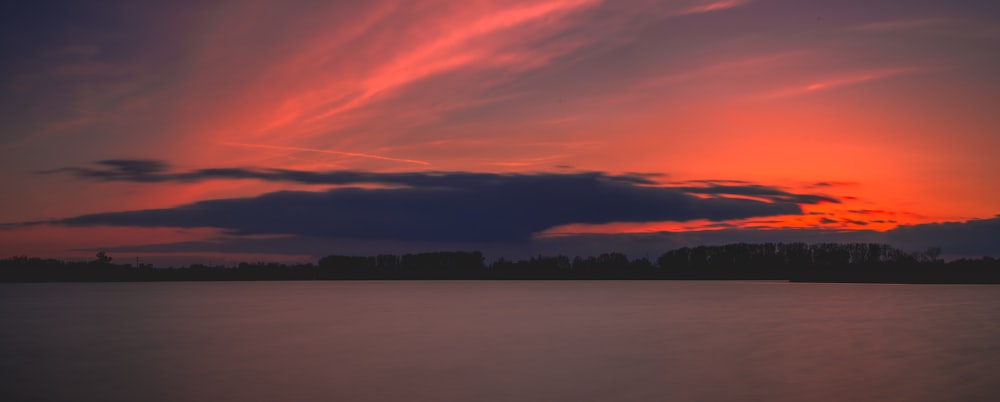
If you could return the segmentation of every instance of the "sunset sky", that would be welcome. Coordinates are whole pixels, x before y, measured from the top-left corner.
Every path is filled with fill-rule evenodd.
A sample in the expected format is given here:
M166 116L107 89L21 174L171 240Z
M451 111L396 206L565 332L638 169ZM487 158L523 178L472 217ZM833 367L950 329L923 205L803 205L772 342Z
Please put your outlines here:
M581 255L618 250L653 257L676 246L744 241L877 241L913 250L940 245L950 257L1000 254L1000 2L964 0L755 0L323 1L247 0L214 2L142 1L37 1L5 6L0 25L0 177L4 189L0 214L0 254L87 259L100 249L125 262L137 257L163 264L204 259L305 261L333 253L362 255L439 250L483 250L490 258L562 253Z

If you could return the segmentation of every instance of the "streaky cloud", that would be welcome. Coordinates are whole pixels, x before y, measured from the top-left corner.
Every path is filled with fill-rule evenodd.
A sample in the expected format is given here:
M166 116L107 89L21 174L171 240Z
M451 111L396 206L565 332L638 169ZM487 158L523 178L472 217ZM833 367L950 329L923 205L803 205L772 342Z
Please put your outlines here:
M867 71L863 71L820 79L807 84L794 87L769 94L763 97L763 99L778 99L804 95L832 90L840 87L857 85L891 78L904 75L927 72L930 69L923 67L897 67L891 68L875 69Z
M698 14L724 10L744 5L749 3L749 0L715 0L717 1L700 2L702 3L684 9L678 12L677 15L685 15Z
M840 203L839 199L827 195L793 193L774 187L738 180L692 180L662 184L655 180L663 174L634 172L613 175L601 172L553 173L528 174L514 173L442 172L438 171L387 173L345 170L331 171L307 171L283 169L236 168L211 168L180 172L171 172L167 162L155 160L140 160L114 159L95 162L98 167L69 167L45 171L41 173L67 173L81 179L146 183L169 182L195 182L220 179L246 179L319 185L348 185L371 184L411 187L457 188L508 180L522 180L534 177L578 177L596 180L665 188L687 194L694 194L713 197L736 196L752 197L770 202L782 202L800 204L815 204L823 202Z
M954 22L950 19L944 18L916 18L914 19L901 19L872 22L849 27L847 31L864 32L872 32L879 33L895 31L902 31L938 27Z
M168 163L159 160L127 159L112 159L95 162L96 167L66 167L38 172L44 174L69 174L79 179L114 182L158 183L173 182L199 182L209 180L234 180L247 179L304 184L328 185L377 184L418 187L451 187L491 181L498 178L528 176L534 176L529 174L499 174L493 173L428 171L424 172L383 173L351 170L321 171L311 171L265 168L208 168L182 172L172 172ZM636 173L617 175L610 175L598 172L584 172L574 174L607 180L647 185L656 185L655 174Z
M374 159L399 162L422 165L431 165L426 161L411 159L397 158L380 155L356 152L299 147L283 146L263 144L240 143L230 142L222 142L221 144L225 145L241 147L270 149L288 151L317 153L351 157Z
M773 187L749 184L743 185L734 185L714 184L709 186L699 187L694 186L676 187L671 188L694 194L723 195L734 195L761 198L776 201L792 202L802 204L815 204L823 202L840 203L839 199L830 196L810 194L797 194L784 191Z

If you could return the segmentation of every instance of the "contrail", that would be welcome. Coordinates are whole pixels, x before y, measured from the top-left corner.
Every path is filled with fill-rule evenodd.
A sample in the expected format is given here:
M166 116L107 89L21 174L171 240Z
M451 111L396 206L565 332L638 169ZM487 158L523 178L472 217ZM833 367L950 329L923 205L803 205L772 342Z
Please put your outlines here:
M351 152L319 149L296 147L258 144L227 142L221 142L221 144L235 146L270 149L291 151L310 152L336 155L384 160L408 163L424 165L430 165L429 162L419 160L395 158L384 156L370 154Z

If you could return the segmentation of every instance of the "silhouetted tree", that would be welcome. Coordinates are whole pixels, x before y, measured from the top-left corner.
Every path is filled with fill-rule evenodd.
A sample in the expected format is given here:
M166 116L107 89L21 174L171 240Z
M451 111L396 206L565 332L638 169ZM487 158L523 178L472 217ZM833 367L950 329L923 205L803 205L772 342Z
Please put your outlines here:
M513 261L501 258L487 267L480 252L441 252L398 255L358 256L331 255L320 259L317 265L311 263L288 265L273 262L241 263L235 268L213 267L197 263L183 268L154 269L147 264L139 267L111 264L112 258L102 251L97 254L97 259L89 262L73 262L16 256L0 260L0 282L212 280L395 279L786 279L805 281L948 283L1000 283L1000 261L988 256L978 259L962 259L946 263L940 259L941 248L934 247L918 252L908 253L884 244L854 243L737 243L717 246L685 247L664 252L654 263L645 258L630 259L623 253L605 253L590 257L539 256Z
M101 265L106 265L110 264L113 259L113 258L109 256L104 251L100 251L96 253L96 258L97 258L94 262Z

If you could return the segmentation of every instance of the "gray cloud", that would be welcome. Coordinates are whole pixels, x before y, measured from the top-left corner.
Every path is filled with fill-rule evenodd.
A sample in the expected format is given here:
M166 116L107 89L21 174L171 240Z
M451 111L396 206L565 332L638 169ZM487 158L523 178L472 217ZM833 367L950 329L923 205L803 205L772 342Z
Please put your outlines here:
M810 194L797 194L791 193L775 188L766 186L749 184L741 185L711 184L703 187L694 187L690 186L680 187L672 187L678 190L688 193L699 194L723 194L762 198L771 200L797 203L802 204L814 204L822 202L828 202L839 203L838 199L829 196Z
M166 162L155 160L112 159L95 162L96 167L68 167L40 172L47 174L60 173L73 175L78 178L101 181L117 181L145 183L180 182L194 182L223 179L252 179L268 181L323 185L379 184L415 187L459 188L510 180L528 180L541 177L575 177L661 187L685 193L715 196L729 195L752 197L774 202L783 202L801 204L813 204L823 202L840 202L835 197L813 194L797 194L773 187L735 180L696 180L673 183L669 186L661 186L655 179L661 174L635 173L612 175L599 172L532 174L506 174L463 172L422 172L382 173L359 171L329 171L321 172L280 169L238 168L221 168L201 169L184 172L173 172Z
M53 174L58 173L69 174L77 178L109 182L114 181L144 183L183 182L199 182L209 180L227 179L231 180L244 179L305 184L330 185L373 184L400 185L415 187L454 187L486 182L498 178L524 176L513 174L504 175L488 173L462 172L425 172L381 173L348 170L319 172L282 169L238 168L219 168L201 169L184 172L171 172L169 164L162 161L154 160L111 159L96 162L94 167L68 167L39 172L45 174ZM575 174L602 178L608 180L651 185L657 183L651 179L654 175L647 174L607 175L596 172Z
M962 222L949 222L900 226L886 233L886 241L892 244L904 245L912 249L923 249L929 247L941 247L946 255L971 257L988 255L993 256L1000 256L1000 215L989 219L979 219Z
M660 187L647 175L611 175L598 172L566 173L506 174L460 172L379 173L355 171L312 172L275 169L228 168L173 172L165 162L144 160L106 160L98 163L98 167L57 169L46 173L68 173L80 178L104 181L122 181L143 183L188 182L216 179L252 179L299 183L337 185L380 184L394 187L375 189L344 187L317 192L276 192L255 197L203 201L171 208L91 214L45 222L72 226L97 225L155 227L214 227L233 235L280 234L314 237L469 243L476 242L526 242L534 234L555 226L574 223L598 224L615 222L687 221L696 219L721 220L795 214L801 214L800 204L837 200L826 196L790 193L776 188L750 184L735 185L706 183L700 186ZM751 196L756 199L735 198L731 195Z
M560 224L663 221L683 221L698 219L721 220L802 213L796 203L724 198L699 198L674 189L644 186L596 174L483 175L474 181L465 174L427 177L415 176L418 180L451 184L446 186L381 189L338 188L320 192L277 192L255 197L204 201L172 208L105 213L85 215L49 222L66 225L97 225L163 227L208 227L221 228L233 234L290 234L310 236L465 242L490 241L527 241L532 234Z

